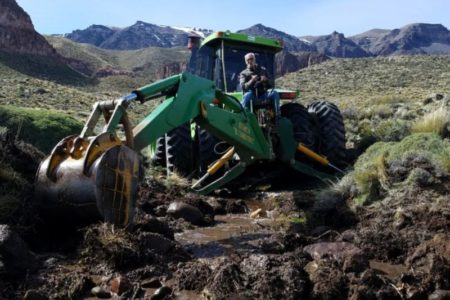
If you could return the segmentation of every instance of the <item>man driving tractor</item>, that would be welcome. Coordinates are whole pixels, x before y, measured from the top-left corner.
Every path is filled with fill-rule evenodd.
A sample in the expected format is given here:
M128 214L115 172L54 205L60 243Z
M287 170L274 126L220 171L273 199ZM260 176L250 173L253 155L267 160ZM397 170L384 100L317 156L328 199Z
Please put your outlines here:
M254 104L268 99L274 103L276 115L277 119L280 115L280 97L277 91L273 89L269 91L274 85L271 78L269 78L265 68L257 64L256 61L255 54L250 52L245 55L245 61L248 67L240 73L240 84L244 93L242 104L248 111L252 100Z

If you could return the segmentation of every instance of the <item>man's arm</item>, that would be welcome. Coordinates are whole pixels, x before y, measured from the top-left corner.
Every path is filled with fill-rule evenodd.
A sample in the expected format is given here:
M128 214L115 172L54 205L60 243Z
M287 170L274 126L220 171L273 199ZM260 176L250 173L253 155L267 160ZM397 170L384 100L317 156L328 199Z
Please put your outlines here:
M261 81L265 84L266 88L271 88L275 85L274 84L272 80L268 75L266 68L262 67L261 68Z
M246 72L244 71L240 73L240 83L243 90L245 92L252 88L257 80L258 75L254 75L246 74Z
M246 81L246 77L243 71L242 73L241 71L240 76L239 82L243 91L246 91L245 85Z

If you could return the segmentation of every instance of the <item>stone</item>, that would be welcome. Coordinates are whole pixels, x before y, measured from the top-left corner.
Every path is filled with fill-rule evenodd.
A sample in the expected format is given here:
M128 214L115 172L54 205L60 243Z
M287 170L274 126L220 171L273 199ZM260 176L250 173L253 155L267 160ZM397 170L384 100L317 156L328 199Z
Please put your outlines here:
M142 281L141 283L141 287L146 288L159 288L163 285L157 277L152 277L154 278L147 279Z
M361 272L367 268L369 264L367 258L360 249L351 243L345 242L321 242L304 247L303 251L308 254L317 262L321 260L326 258L330 258L342 264L344 272Z
M263 212L262 208L259 208L254 211L250 213L250 217L253 218L259 218L263 216L264 214L264 210Z
M131 284L127 278L123 276L116 276L111 282L111 292L116 293L114 294L120 295L124 293L130 289L131 288Z
M161 300L168 296L172 293L172 289L170 287L166 286L161 286L163 287L158 288L150 298L152 300Z
M111 297L111 293L103 288L104 287L97 286L91 289L91 294L96 297L103 299L106 299Z
M225 210L226 204L226 200L213 198L211 198L207 200L207 203L213 208L214 214L218 215L222 215L226 214L226 208Z
M168 253L172 249L176 248L176 243L171 240L166 238L160 234L148 232L144 232L139 235L140 244L141 244L143 248L147 249L151 249L156 252L160 254L164 254Z
M6 272L12 275L19 276L25 275L28 270L34 270L38 267L38 262L34 254L29 250L28 246L22 238L16 233L7 225L0 225L0 256L2 259Z
M204 216L201 211L197 208L189 204L187 204L183 202L172 202L169 206L167 210L167 213L172 216L176 218L181 218L194 225L202 225L205 223Z

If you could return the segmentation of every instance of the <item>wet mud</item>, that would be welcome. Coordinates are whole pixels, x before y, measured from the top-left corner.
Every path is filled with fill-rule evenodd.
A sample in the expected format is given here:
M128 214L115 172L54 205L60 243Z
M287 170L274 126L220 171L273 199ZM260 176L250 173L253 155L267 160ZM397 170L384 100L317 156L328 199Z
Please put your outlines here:
M325 208L315 205L315 193L326 186L318 182L292 186L288 189L276 190L266 186L236 193L219 193L209 196L199 196L181 188L168 188L159 182L148 179L140 186L138 208L134 226L122 230L101 222L69 230L37 226L42 223L32 204L28 208L34 213L22 212L28 218L17 218L17 212L3 221L8 228L3 228L2 240L12 241L21 246L22 257L11 255L7 242L0 247L0 299L429 299L448 299L450 287L450 198L450 178L441 178L442 184L400 189L373 205L351 209L345 199ZM22 168L27 186L33 186L28 164ZM28 187L18 197L27 203L33 199ZM25 257L29 260L28 268L16 263ZM39 154L30 160L39 161ZM21 209L26 211L26 205L22 203ZM11 239L3 238L10 233Z

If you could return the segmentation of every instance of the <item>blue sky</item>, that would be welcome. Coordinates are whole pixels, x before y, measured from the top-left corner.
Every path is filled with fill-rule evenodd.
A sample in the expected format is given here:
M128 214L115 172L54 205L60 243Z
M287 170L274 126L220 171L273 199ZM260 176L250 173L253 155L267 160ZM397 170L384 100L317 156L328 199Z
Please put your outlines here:
M36 30L42 34L68 33L76 29L84 29L93 24L121 27L130 26L138 20L159 25L182 26L235 31L260 23L296 36L328 34L335 30L349 36L375 28L390 29L398 28L411 23L440 23L450 29L450 1L446 0L290 0L238 0L208 1L204 0L82 0L17 0L18 4L30 15Z

